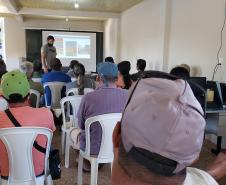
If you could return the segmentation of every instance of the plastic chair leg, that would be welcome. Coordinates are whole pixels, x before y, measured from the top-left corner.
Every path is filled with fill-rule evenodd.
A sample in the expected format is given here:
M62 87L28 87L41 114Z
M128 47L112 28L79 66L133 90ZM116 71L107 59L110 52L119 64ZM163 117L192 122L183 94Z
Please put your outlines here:
M61 153L62 155L65 154L65 135L66 135L64 131L62 129L61 138Z
M84 161L83 157L79 154L79 158L78 171L78 175L77 179L78 181L78 185L82 185L83 183L83 161Z
M93 185L97 185L98 175L98 164L97 160L92 160L90 161L91 163L91 175L90 184Z
M66 133L66 142L65 146L66 144L65 149L65 168L69 168L69 162L70 148L71 143L70 140L70 134L66 132L65 135Z
M53 181L51 175L48 175L46 178L45 185L53 185Z
M110 165L111 165L111 175L112 173L113 165L113 161Z

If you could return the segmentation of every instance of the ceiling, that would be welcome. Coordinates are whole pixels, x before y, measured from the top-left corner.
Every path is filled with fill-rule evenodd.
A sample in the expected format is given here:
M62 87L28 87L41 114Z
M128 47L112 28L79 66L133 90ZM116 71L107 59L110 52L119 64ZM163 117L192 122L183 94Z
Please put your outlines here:
M0 16L6 17L7 16L15 16L21 21L25 20L29 18L50 19L62 19L68 18L71 20L75 19L86 20L92 20L101 21L106 20L110 18L118 18L122 12L145 0L0 0ZM77 10L74 5L76 1L80 6Z
M80 6L79 10L84 11L92 11L105 12L120 13L129 8L141 2L143 0L77 0L77 4L78 2ZM76 1L76 0L15 0L15 2L19 9L22 8L41 8L63 10L75 10L74 5Z

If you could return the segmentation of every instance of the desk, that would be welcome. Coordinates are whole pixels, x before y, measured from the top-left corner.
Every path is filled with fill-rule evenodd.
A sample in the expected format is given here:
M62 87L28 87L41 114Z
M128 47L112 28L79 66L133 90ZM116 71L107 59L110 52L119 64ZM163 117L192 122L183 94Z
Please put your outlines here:
M225 136L226 136L226 108L207 108L206 111L206 117L207 115L206 124L205 133L208 134L213 134L217 136L217 147L216 149L212 149L212 151L214 154L218 154L219 153L221 149L222 137Z

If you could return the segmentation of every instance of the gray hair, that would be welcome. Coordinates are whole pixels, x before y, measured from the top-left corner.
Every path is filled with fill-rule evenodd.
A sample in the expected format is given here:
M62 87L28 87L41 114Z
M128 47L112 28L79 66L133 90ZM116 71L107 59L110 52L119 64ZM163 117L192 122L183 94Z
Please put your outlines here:
M33 71L33 63L29 62L30 61L27 61L23 62L20 66L20 71L26 74L29 79L31 75L32 75Z

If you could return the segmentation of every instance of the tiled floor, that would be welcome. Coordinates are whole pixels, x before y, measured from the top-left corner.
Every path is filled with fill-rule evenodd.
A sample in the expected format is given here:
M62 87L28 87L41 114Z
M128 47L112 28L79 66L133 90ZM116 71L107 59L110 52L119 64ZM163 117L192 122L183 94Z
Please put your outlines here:
M76 185L77 183L77 166L76 157L78 156L78 152L71 150L70 157L70 168L66 169L64 167L64 158L65 157L61 156L62 162L62 178L59 180L54 181L54 185ZM215 146L210 142L206 141L203 148L200 159L196 166L201 169L205 169L207 165L211 163L211 161L213 161L215 157L210 151L210 149ZM110 165L105 165L99 172L98 185L110 185ZM53 143L55 148L60 148L60 133L56 132L54 136ZM84 185L88 185L90 177L89 173L87 173L83 175L83 179ZM220 185L226 185L226 177L219 182Z

